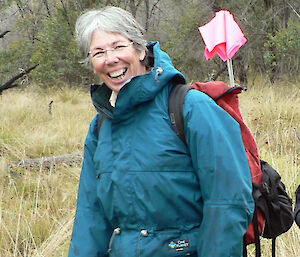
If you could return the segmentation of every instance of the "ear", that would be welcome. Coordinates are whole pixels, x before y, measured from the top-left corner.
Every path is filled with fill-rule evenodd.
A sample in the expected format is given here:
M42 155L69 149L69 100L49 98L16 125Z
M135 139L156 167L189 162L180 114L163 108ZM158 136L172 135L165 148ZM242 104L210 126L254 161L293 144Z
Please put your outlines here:
M140 50L139 59L141 61L143 61L145 58L146 54L146 50L142 50L141 52Z

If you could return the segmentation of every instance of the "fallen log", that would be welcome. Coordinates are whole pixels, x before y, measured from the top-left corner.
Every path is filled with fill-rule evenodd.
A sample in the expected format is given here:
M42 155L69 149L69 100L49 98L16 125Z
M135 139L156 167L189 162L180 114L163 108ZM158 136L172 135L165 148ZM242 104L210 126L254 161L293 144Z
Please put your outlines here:
M70 154L66 154L58 156L45 157L32 159L23 160L19 162L14 162L9 164L9 169L15 168L36 169L47 169L49 170L51 168L56 167L59 165L63 165L68 167L72 167L72 166L81 164L82 160L83 160L83 156L82 152L77 152Z

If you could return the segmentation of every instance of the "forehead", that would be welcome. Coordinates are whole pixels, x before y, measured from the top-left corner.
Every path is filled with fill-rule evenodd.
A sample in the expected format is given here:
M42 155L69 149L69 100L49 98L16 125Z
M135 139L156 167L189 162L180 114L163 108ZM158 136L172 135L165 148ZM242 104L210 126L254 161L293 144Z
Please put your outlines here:
M119 42L128 42L129 40L128 38L119 33L108 32L100 29L96 29L92 34L90 46L90 49L101 48L109 47Z

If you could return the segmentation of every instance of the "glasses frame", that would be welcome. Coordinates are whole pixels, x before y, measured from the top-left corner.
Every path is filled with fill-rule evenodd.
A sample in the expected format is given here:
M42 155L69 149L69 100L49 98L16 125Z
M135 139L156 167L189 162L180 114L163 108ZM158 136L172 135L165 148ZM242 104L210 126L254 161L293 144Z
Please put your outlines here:
M110 48L101 50L98 50L96 54L92 55L92 51L89 51L88 53L88 57L90 56L92 58L98 59L102 59L103 57L103 60L106 56L106 53L109 51L116 52L114 51L119 52L119 51L121 52L127 48L128 47L134 44L135 43L131 41L131 42L125 44L119 45L118 45L115 47ZM99 56L98 57L99 51L101 55Z

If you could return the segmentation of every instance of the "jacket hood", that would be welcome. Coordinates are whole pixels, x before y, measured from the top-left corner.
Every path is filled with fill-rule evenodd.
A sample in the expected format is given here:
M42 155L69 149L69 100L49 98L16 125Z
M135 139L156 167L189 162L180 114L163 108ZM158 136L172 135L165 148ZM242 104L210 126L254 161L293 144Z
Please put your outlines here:
M147 73L133 77L123 86L118 94L117 100L115 109L109 104L109 98L111 94L111 90L104 84L100 85L91 85L91 95L93 103L97 110L105 113L112 118L117 119L125 119L128 114L137 106L145 102L153 100L158 93L166 86L170 85L170 82L177 83L186 83L183 74L174 67L170 58L166 53L161 50L159 42L150 42L147 47L151 56L153 51L154 61L153 68Z

